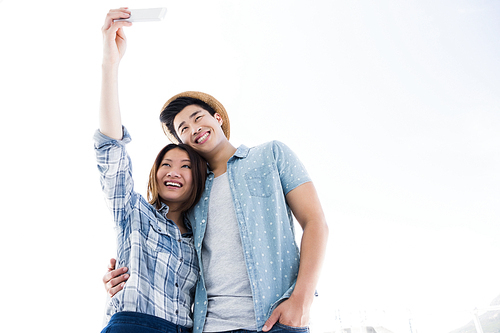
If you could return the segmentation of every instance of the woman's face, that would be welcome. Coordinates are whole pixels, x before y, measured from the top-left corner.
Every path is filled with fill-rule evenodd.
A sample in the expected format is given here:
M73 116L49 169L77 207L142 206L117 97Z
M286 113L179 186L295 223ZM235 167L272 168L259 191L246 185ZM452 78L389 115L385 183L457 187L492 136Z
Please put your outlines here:
M191 167L191 162L187 153L183 150L179 148L175 148L168 151L164 156L158 169L157 176L158 192L160 197L164 203L170 206L175 203L183 203L188 199L191 193L193 185Z

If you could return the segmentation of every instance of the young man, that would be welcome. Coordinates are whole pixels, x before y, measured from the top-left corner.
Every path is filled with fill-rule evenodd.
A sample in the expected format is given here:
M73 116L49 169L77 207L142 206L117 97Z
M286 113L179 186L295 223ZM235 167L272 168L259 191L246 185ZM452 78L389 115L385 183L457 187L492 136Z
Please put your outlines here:
M193 332L221 332L239 330L262 331L308 331L309 314L326 247L328 228L315 188L301 163L287 146L275 140L250 149L243 145L236 149L229 141L229 120L223 106L212 96L198 92L184 92L173 97L165 104L160 117L166 134L174 142L182 142L192 147L207 160L210 169L204 194L189 216L194 232L195 245L201 270L195 298ZM110 294L117 292L125 279L117 276L123 272L111 270L103 279ZM299 252L295 239L291 211L303 230L299 262Z

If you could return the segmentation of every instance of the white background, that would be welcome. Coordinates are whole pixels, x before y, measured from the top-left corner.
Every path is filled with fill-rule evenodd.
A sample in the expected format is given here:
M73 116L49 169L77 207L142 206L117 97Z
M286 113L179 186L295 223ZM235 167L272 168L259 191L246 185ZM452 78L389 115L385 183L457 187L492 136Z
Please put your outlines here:
M447 332L470 321L472 308L485 306L500 293L498 260L500 223L500 3L496 1L203 1L5 1L0 2L0 109L2 230L0 234L2 305L0 326L20 325L15 331L100 332L106 295L101 282L109 258L114 257L115 241L111 218L102 199L91 138L98 124L102 38L100 30L108 9L125 5L133 8L168 7L164 22L138 23L127 29L128 49L120 69L120 95L123 119L134 139L128 148L133 160L137 191L145 193L147 176L157 152L167 143L157 119L162 105L171 96L186 89L208 92L224 103L231 120L231 143L250 146L274 139L285 142L298 154L314 180L331 230L327 256L312 314L313 333L332 331L343 325L382 325L396 332L409 332L410 320L414 332Z

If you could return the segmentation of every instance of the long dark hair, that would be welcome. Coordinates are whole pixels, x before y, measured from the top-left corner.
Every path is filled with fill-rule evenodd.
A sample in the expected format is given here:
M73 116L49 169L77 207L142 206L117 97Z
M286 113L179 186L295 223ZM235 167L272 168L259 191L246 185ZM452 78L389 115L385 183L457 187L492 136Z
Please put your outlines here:
M151 169L149 177L147 195L148 202L156 207L156 209L161 209L161 199L158 192L158 185L156 176L165 155L169 151L177 148L183 150L187 153L190 160L193 184L189 198L181 206L181 211L184 212L193 207L199 200L204 190L207 171L207 162L190 147L184 144L168 144L158 154L152 168Z

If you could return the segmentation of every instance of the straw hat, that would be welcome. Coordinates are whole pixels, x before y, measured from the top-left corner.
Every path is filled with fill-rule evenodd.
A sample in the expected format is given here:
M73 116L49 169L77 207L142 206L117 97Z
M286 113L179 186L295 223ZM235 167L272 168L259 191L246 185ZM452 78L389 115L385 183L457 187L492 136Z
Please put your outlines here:
M226 111L224 107L220 102L210 95L202 92L192 91L186 91L178 94L170 98L162 107L161 112L168 106L171 102L180 97L189 97L193 98L198 99L204 102L214 109L216 113L220 115L223 121L222 125L222 129L227 139L229 140L230 134L230 125L228 116ZM179 143L175 136L170 132L165 123L162 123L163 130L165 134L171 142L175 143Z

